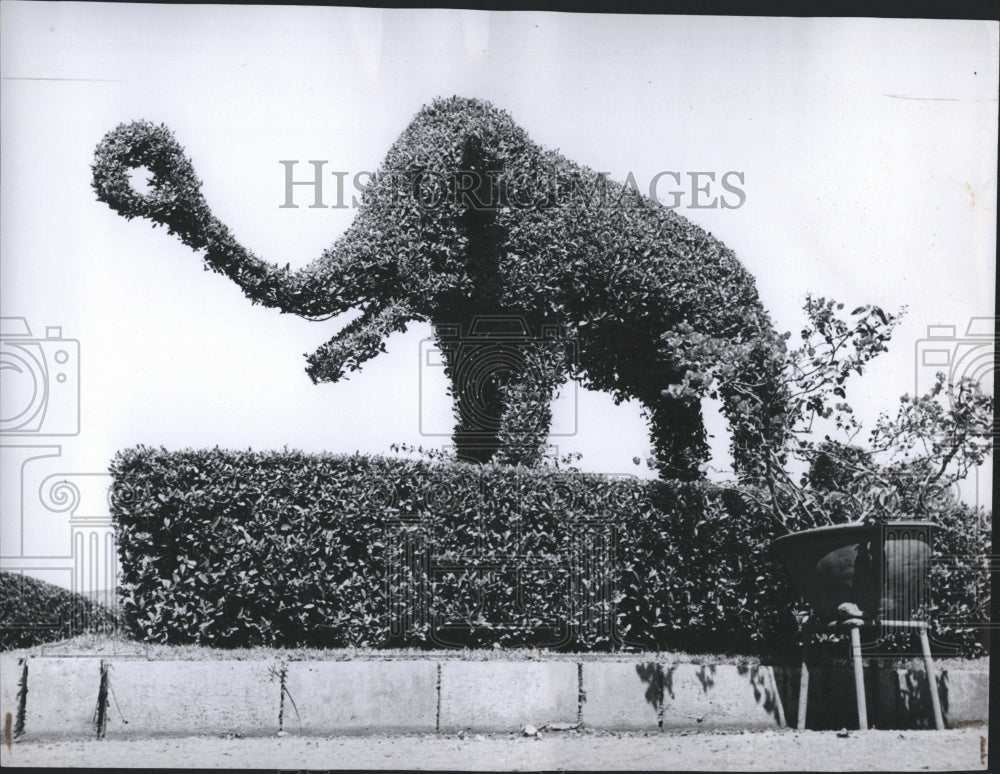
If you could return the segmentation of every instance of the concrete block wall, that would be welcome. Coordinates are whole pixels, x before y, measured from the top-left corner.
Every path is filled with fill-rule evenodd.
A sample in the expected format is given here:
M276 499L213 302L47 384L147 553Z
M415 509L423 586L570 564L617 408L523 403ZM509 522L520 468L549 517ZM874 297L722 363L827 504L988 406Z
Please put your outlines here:
M5 737L9 727L11 738L22 722L24 717L18 718L22 705L20 699L26 664L26 659L17 658L0 654L0 726Z
M332 734L433 732L437 730L438 720L440 665L430 661L346 661L342 662L293 662L286 664L283 685L282 728L293 734Z
M171 661L116 657L92 658L17 657L0 653L0 718L9 713L20 738L88 737L140 738L154 736L214 734L272 735L278 732L328 735L472 731L513 733L528 725L659 731L714 729L764 729L796 725L799 669L787 667L687 664L615 657L526 661L472 661L437 659L362 659L347 661ZM870 667L865 671L870 724L879 728L932 728L929 696L923 671ZM811 671L808 727L814 729L857 727L852 671L817 667ZM988 722L988 667L940 670L938 682L946 721L950 726Z
M97 720L99 696L102 679L102 661L97 658L40 658L26 660L26 679L22 691L24 731L28 737L77 737L93 734Z
M107 697L100 734L112 738L139 738L152 736L214 734L272 735L280 730L281 674L278 665L265 661L145 661L126 659L105 661Z
M439 731L511 731L530 724L540 728L551 723L577 723L579 711L579 670L576 663L568 661L517 662L490 661L453 661L441 663Z

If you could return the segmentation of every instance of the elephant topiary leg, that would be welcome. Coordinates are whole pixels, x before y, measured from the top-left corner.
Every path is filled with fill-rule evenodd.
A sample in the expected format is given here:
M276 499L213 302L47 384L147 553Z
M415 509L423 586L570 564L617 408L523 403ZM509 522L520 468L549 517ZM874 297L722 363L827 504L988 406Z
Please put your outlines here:
M470 339L468 333L471 327L471 320L458 324L435 324L435 338L450 385L455 421L452 438L457 456L465 461L482 463L489 462L499 447L498 435L502 410L500 355L495 349L496 344L488 339Z
M500 446L499 432L502 409L501 383L495 378L476 378L460 375L452 380L452 391L456 421L452 438L458 458L469 462L486 463L493 459Z
M487 462L493 460L506 464L536 465L544 457L551 421L551 402L557 389L567 378L566 345L558 340L539 340L529 336L522 338L467 337L456 344L439 334L440 347L451 386L456 422L453 438L458 458L473 462Z
M699 400L658 396L645 402L645 414L649 422L655 461L661 477L685 480L694 480L702 476L700 468L711 456Z
M512 379L506 386L503 393L503 408L498 436L501 447L495 458L500 463L535 466L544 459L552 418L552 403L558 389L566 382L568 374L566 346L558 339L534 343L524 352L526 367L519 378Z
M790 404L789 387L782 377L784 366L784 344L780 338L765 332L761 336L762 343L741 366L742 382L735 381L722 387L723 411L728 421L732 435L731 450L735 468L745 474L762 475L768 464L784 465L788 426L787 412Z

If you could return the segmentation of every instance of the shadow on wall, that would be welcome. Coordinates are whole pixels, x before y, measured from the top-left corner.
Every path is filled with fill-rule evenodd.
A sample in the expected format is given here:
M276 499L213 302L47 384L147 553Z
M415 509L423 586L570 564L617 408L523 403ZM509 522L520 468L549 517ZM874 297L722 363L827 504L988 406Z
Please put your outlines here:
M646 686L645 695L645 700L658 712L662 706L663 700L664 675L662 667L659 663L639 663L635 668L639 677ZM671 698L674 695L671 689Z
M786 722L784 708L788 704L783 704L777 685L777 677L776 673L773 680L768 680L768 672L772 673L773 668L759 665L748 666L740 663L737 667L738 675L748 678L756 702L761 705L766 712L774 718L777 724L782 725Z
M780 691L771 677L773 667L756 665L739 665L734 672L728 665L721 670L715 665L685 665L673 664L668 667L655 663L641 663L634 667L645 688L644 700L659 712L663 709L667 697L675 710L683 715L688 713L699 722L710 715L721 712L723 717L732 713L733 718L739 717L755 705L760 708L780 727L785 723ZM751 711L749 716L763 717Z
M924 670L909 669L893 672L898 678L898 699L897 713L900 723L908 727L926 729L934 728L933 717L931 713L931 698L929 692L929 683ZM947 670L939 670L937 681L942 713L947 723L949 711L949 675Z
M710 688L714 687L715 683L715 679L716 669L715 665L702 665L697 672L696 675L702 687L702 691L707 694Z
M870 727L882 729L934 729L931 701L926 673L920 669L899 669L868 666L864 671L867 713ZM807 728L813 730L856 729L858 722L852 670L848 667L817 666L810 669ZM776 666L774 670L780 700L788 712L787 723L791 728L797 725L800 672L798 667ZM949 724L949 675L947 670L940 670L937 679L942 710L947 728Z

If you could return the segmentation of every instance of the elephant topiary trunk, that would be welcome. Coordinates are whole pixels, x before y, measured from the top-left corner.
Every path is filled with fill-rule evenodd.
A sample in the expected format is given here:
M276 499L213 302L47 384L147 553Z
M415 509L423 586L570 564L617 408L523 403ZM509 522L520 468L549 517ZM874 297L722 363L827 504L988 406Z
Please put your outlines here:
M663 396L661 390L696 371L720 366L736 370L741 378L728 380L722 407L732 427L734 464L745 473L758 468L762 445L781 446L786 393L781 378L783 343L760 304L752 277L721 242L673 211L535 144L507 113L482 100L455 98L437 100L420 111L389 150L350 228L316 260L299 270L267 263L239 244L228 228L212 216L190 162L168 128L142 121L121 125L102 138L92 168L96 196L126 218L142 216L164 226L194 250L203 250L206 266L234 280L252 302L310 318L360 309L362 314L307 358L307 373L314 382L337 381L385 349L386 337L415 321L431 323L450 382L456 420L453 438L460 458L535 466L545 455L553 397L569 377L612 395L616 402L640 400L650 424L656 463L664 477L695 479L709 454L698 395ZM128 171L140 166L151 171L150 192L141 195L130 186Z

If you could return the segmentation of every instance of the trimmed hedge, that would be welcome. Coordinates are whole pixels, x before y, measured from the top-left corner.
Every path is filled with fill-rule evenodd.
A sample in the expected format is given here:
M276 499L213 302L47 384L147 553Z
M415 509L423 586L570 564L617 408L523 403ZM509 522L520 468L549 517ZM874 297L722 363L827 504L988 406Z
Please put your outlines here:
M792 592L768 545L784 529L739 492L703 482L653 481L507 466L425 462L372 456L212 450L170 452L141 446L119 452L112 463L112 514L116 522L123 583L120 593L123 622L135 637L154 642L238 646L527 646L608 650L622 647L697 652L784 652L797 644ZM956 592L966 602L969 589Z
M86 632L109 631L115 628L116 621L113 611L76 593L32 577L0 570L0 651L31 647L40 644L57 641Z

